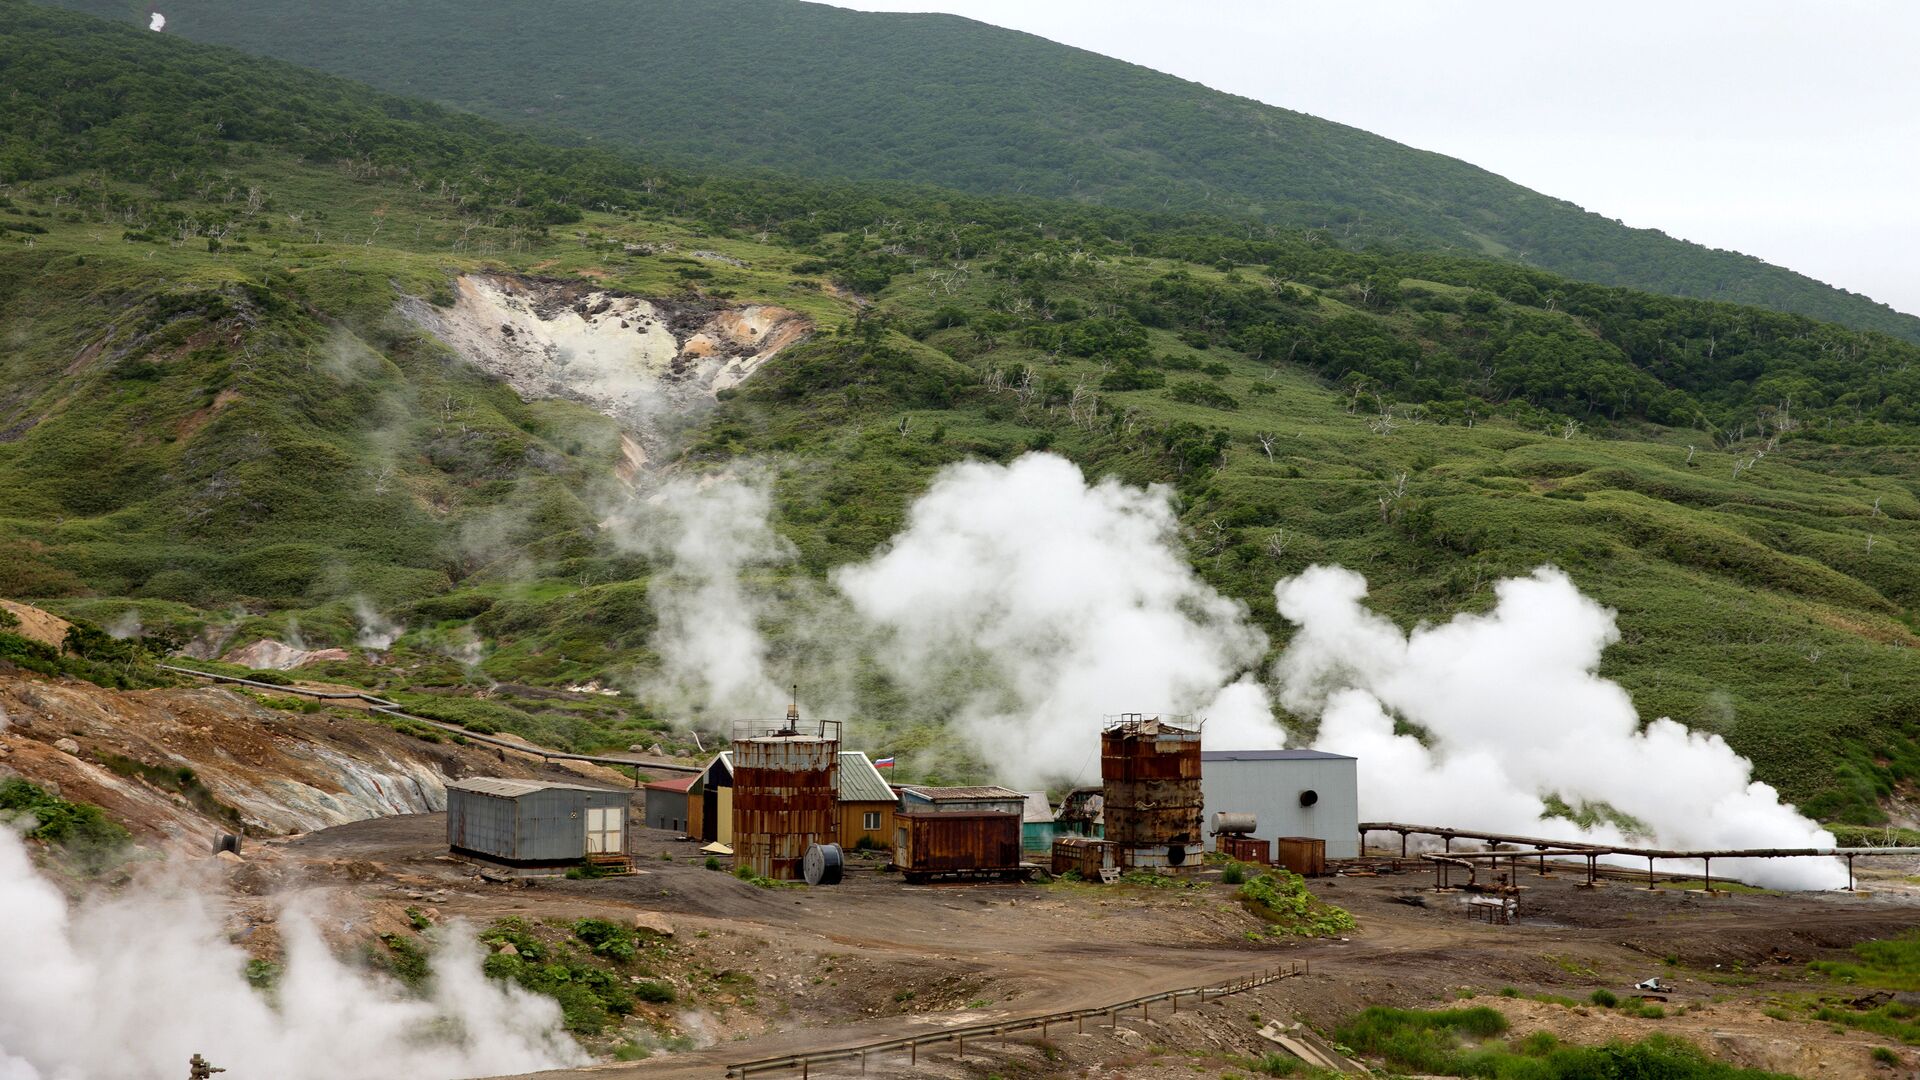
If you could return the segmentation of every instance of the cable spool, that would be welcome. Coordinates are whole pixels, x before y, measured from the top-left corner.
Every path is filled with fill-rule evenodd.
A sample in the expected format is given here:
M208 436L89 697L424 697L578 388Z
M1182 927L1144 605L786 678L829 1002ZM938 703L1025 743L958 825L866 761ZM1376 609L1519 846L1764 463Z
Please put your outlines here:
M1233 835L1249 835L1256 831L1256 814L1249 812L1235 812L1219 811L1214 814L1212 832L1216 835L1224 834Z
M843 852L838 844L816 844L810 846L804 855L802 869L805 882L811 886L837 884L841 882L844 868Z

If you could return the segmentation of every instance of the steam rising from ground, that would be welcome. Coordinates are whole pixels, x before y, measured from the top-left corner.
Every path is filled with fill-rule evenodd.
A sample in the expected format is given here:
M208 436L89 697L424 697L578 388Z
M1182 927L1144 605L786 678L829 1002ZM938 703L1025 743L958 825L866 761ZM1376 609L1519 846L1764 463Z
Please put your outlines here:
M917 696L935 698L1001 778L1024 785L1061 777L1098 778L1097 735L1103 715L1131 711L1196 712L1206 717L1208 738L1218 746L1278 747L1281 737L1265 690L1244 673L1259 664L1268 643L1240 606L1199 580L1184 558L1168 490L1133 488L1110 479L1089 486L1077 466L1054 455L1032 454L1005 466L970 461L944 470L910 511L908 527L868 563L840 568L832 578L859 616L882 634L878 658L895 680Z
M355 643L361 648L377 650L387 650L405 631L404 625L383 615L364 597L355 597L352 602L355 611L357 627Z
M21 839L0 827L0 918L10 931L7 962L0 966L0 1078L7 1080L114 1080L119 1077L180 1075L195 1051L239 1077L326 1080L347 1076L425 1080L517 1073L584 1063L585 1055L563 1032L558 1004L481 975L479 946L455 929L436 954L433 989L425 1000L408 998L392 982L351 969L333 957L308 918L288 913L280 921L287 962L272 1005L244 980L245 952L229 943L209 899L176 881L137 884L118 897L97 899L75 908L32 867Z
M1642 727L1629 697L1619 685L1596 674L1603 649L1619 639L1613 612L1580 594L1565 574L1549 567L1497 584L1495 609L1402 634L1392 623L1362 607L1367 582L1353 571L1320 565L1275 586L1279 612L1301 627L1273 671L1286 709L1321 718L1315 747L1360 757L1361 811L1366 819L1447 823L1459 827L1615 842L1633 840L1616 824L1579 828L1563 818L1548 819L1547 797L1556 797L1575 808L1603 805L1642 824L1658 847L1678 849L1833 846L1833 836L1780 801L1774 788L1751 780L1751 765L1716 734L1700 734L1664 717ZM1726 869L1748 881L1794 888L1839 887L1845 874L1833 860L1753 861ZM1395 716L1425 732L1425 741L1393 731Z
M670 480L648 499L623 506L607 523L617 544L663 560L649 588L658 623L651 642L661 661L661 675L639 692L657 703L732 717L773 717L784 713L787 699L768 671L767 646L760 629L769 605L760 593L750 590L742 576L755 569L788 561L793 549L770 525L771 494L759 479Z
M153 11L149 13L149 30L155 32L163 32L167 20L165 15L158 11Z
M722 716L776 715L786 698L762 631L776 614L785 624L782 646L808 655L800 669L810 700L860 701L851 687L828 687L829 674L877 664L901 695L897 723L950 722L1000 780L1023 785L1098 777L1096 732L1107 713L1172 711L1203 715L1212 748L1272 748L1286 743L1267 685L1255 675L1269 645L1242 605L1211 589L1188 565L1168 491L1087 479L1061 457L1031 453L1007 465L971 462L945 468L909 510L907 527L867 560L832 572L833 593L782 607L750 578L792 558L792 550L767 521L772 499L765 478L675 481L609 520L617 539L662 561L651 585L663 675L641 696ZM1832 846L1833 838L1780 799L1722 739L1661 718L1643 728L1627 693L1597 673L1602 651L1618 638L1613 613L1581 595L1565 575L1551 568L1497 585L1498 607L1407 635L1363 607L1364 579L1338 567L1316 567L1276 586L1279 612L1301 628L1272 671L1272 683L1289 713L1319 718L1318 747L1360 757L1362 817L1686 849ZM1748 880L1790 887L1830 887L1844 880L1833 861L1807 859L1728 867ZM1551 814L1555 798L1575 810L1605 811L1587 828ZM1396 734L1396 719L1423 734Z

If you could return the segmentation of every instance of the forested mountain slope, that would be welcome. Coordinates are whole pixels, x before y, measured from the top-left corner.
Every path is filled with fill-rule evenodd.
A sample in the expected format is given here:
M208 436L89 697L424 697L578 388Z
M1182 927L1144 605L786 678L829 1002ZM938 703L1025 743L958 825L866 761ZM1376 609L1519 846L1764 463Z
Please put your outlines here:
M651 159L830 178L906 180L977 192L1065 198L1130 208L1244 215L1320 233L1335 243L1377 242L1505 258L1575 278L1679 295L1762 305L1920 340L1920 318L1739 253L1710 249L1601 217L1457 160L1035 37L949 16L857 13L795 0L587 0L538 6L499 0L420 0L398 5L372 0L176 0L165 5L167 32L245 48L505 120L580 132ZM135 0L61 0L71 6L144 26L148 5Z
M1789 797L1831 820L1876 821L1919 774L1920 347L1796 316L1586 284L1498 262L1421 252L1357 253L1274 228L891 187L706 178L559 147L333 78L177 38L0 0L0 164L0 593L100 623L126 620L226 647L266 636L349 650L319 672L402 695L416 708L582 747L621 745L683 719L640 697L542 705L537 689L603 679L635 686L659 666L658 556L619 542L607 514L660 471L765 470L786 558L758 580L775 598L802 596L833 567L870 557L942 465L1050 449L1097 475L1173 487L1193 566L1283 642L1271 584L1316 562L1365 571L1378 609L1403 625L1487 606L1492 581L1551 561L1618 614L1624 638L1605 658L1640 710L1722 733ZM486 281L539 297L556 322L646 299L681 338L704 319L775 307L816 327L688 419L679 454L635 467L618 421L563 395L528 400L428 329L474 302ZM939 702L912 700L870 675L856 704L903 754L941 742ZM805 665L773 620L774 665Z

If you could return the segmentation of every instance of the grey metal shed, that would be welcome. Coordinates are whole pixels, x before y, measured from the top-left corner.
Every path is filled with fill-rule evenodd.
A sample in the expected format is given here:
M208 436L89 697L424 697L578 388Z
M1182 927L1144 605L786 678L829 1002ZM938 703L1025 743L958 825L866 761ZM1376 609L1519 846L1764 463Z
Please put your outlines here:
M1291 750L1203 750L1200 755L1205 819L1210 829L1218 812L1255 814L1257 821L1254 836L1269 838L1307 837L1325 840L1325 856L1331 860L1358 857L1357 758L1320 751L1295 749Z
M455 852L517 866L537 866L576 863L590 857L612 861L625 860L628 849L630 792L569 784L497 778L472 778L448 783L447 835L449 847Z

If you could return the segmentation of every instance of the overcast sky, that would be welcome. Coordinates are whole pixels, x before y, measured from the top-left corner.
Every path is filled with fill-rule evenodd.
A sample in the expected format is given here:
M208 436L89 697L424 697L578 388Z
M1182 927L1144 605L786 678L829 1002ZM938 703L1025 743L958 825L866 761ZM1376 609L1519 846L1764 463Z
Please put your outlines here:
M1602 214L1709 245L1739 250L1920 314L1920 4L1899 0L1666 0L1571 4L1554 0L1300 2L1280 0L835 0L840 6L871 10L948 12L1036 34L1460 158Z

